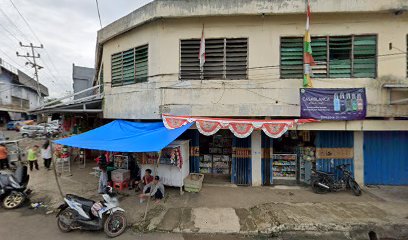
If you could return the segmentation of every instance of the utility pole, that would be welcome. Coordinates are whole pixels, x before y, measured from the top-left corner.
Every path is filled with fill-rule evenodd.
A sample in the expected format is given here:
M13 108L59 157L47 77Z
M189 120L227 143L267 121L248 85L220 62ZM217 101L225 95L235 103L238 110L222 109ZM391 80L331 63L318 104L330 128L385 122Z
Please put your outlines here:
M43 45L37 46L33 45L33 43L31 43L28 45L23 45L20 41L20 46L26 48L31 48L31 56L27 51L26 55L20 55L19 52L15 52L18 57L23 57L27 59L26 65L31 65L32 68L34 68L35 72L34 74L37 82L37 87L38 100L37 102L39 107L40 103L41 96L40 85L38 75L38 70L42 69L43 67L37 64L36 61L37 58L40 58L40 54L35 55L35 50L36 48L41 49L43 48ZM30 59L28 58L32 58L32 62Z

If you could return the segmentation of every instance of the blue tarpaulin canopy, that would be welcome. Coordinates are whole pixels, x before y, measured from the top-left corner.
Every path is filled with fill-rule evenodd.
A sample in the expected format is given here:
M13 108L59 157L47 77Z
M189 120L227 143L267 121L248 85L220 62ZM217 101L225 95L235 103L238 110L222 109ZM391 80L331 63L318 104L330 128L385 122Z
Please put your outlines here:
M158 152L164 148L172 142L190 127L193 123L188 124L179 128L172 130L167 129L162 122L152 123L131 122L122 120L115 120L115 121L100 127L78 135L67 138L54 141L55 143L68 146L87 149L108 151L115 152Z

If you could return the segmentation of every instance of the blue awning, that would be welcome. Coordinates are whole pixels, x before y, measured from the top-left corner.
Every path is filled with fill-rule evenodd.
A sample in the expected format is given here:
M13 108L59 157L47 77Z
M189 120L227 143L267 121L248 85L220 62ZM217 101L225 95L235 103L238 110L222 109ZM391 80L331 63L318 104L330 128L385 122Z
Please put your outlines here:
M115 152L158 152L164 148L172 142L190 127L193 123L188 124L182 127L172 130L167 129L162 122L152 123L131 122L122 120L115 120L115 121L100 127L78 135L67 138L54 141L55 143L68 146L87 149L108 151Z

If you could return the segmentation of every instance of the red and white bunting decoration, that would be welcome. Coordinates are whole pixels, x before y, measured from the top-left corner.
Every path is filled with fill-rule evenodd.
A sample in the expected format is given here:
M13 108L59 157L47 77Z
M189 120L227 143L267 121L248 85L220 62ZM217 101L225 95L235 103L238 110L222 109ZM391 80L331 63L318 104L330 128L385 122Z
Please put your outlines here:
M163 115L163 122L166 128L169 129L174 129L179 128L187 124L192 121L187 120L189 119L177 118L169 117L165 117L165 115Z
M300 119L278 120L262 120L240 119L207 118L183 116L175 116L162 114L164 126L169 129L173 129L181 127L189 123L195 122L198 130L201 134L208 136L215 134L221 129L230 129L235 136L239 138L246 138L255 130L262 130L268 136L272 138L279 138L290 128L300 124L317 121L313 119Z
M209 136L214 134L219 131L222 127L220 123L219 122L215 122L198 120L197 119L196 124L197 128L200 133L204 135Z
M254 128L253 124L247 123L230 123L228 127L234 134L236 136L240 138L245 138L249 136L253 131L255 127Z
M262 129L266 135L272 138L278 138L282 136L288 129L288 128L293 126L293 123L292 126L289 124L283 124L269 123L265 123L264 125L263 123Z

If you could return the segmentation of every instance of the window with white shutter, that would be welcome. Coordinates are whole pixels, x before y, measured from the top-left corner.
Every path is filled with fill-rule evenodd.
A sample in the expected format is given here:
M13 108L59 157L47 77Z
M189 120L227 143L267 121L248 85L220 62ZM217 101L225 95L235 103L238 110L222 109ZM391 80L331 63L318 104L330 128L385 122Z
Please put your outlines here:
M206 60L202 70L200 67L200 63L199 59L200 39L196 39L180 40L180 72L179 77L183 80L200 80L223 79L247 79L248 53L248 38L220 38L218 39L206 39Z

